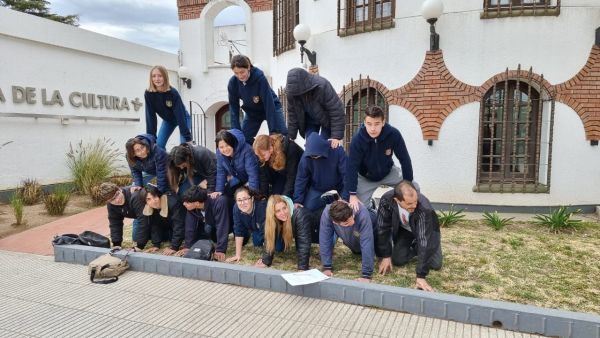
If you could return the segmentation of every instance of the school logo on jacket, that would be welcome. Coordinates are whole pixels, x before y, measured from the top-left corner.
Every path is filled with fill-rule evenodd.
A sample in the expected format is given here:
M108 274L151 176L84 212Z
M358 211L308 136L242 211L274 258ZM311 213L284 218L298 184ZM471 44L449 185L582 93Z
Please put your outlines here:
M390 148L388 149L386 149L385 154L387 156L391 156L392 154L392 149Z
M360 233L358 231L354 230L353 232L353 236L358 238L359 236L360 238Z
M173 104L174 103L170 100L166 100L166 101L165 103L168 108L172 108Z
M258 96L253 96L253 101L256 105L257 104L260 102L260 97Z

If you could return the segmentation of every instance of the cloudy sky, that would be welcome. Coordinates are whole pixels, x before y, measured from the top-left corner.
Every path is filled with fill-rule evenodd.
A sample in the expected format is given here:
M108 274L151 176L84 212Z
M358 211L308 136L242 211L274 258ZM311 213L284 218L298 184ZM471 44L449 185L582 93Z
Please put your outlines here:
M179 46L178 18L176 0L50 0L50 12L62 15L79 14L80 28L155 48L169 52L177 53ZM240 8L236 6L223 10L215 20L215 25L218 26L243 22L243 15Z

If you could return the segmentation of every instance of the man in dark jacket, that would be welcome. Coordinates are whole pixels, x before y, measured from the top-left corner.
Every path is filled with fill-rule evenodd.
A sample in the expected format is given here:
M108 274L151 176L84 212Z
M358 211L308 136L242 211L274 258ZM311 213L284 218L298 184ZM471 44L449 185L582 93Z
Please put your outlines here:
M331 239L335 233L354 254L360 254L362 259L362 268L361 277L356 280L369 283L373 271L375 254L374 249L374 242L372 220L369 211L362 205L359 206L359 211L355 213L351 207L344 201L338 200L325 207L321 217L319 234L320 254L323 267L323 273L329 276L333 276L332 272L333 268L332 257L335 244Z
M336 190L343 198L347 200L348 196L347 192L344 188L344 177L346 173L346 155L342 147L332 149L327 141L315 133L312 133L308 138L305 151L300 161L296 178L293 201L296 207L305 207L313 211L324 207L325 203L321 198L322 194L331 190Z
M183 204L187 211L185 222L185 248L176 255L183 256L192 245L199 239L212 239L216 242L215 255L216 260L223 261L227 250L230 225L230 217L231 209L228 204L227 197L222 195L214 199L209 197L207 190L196 186L192 186L183 194Z
M364 123L353 137L351 142L348 163L347 175L345 183L350 195L349 201L354 210L358 210L359 201L367 205L374 191L381 185L395 186L404 179L409 181L413 181L413 171L411 159L401 134L397 129L385 122L385 114L382 109L377 106L368 106L365 110L365 118ZM402 170L395 166L393 160L394 153L401 165Z
M303 138L307 139L312 132L320 133L323 138L331 140L331 147L335 148L341 145L344 137L345 123L345 112L343 103L329 81L318 75L312 74L301 68L294 68L289 71L287 76L286 91L288 103L288 134L290 139L295 140L299 131Z
M439 270L442 266L441 237L438 218L429 201L426 197L419 193L411 182L403 180L394 189L384 194L379 204L377 221L378 225L378 238L379 254L383 257L379 266L379 272L383 274L392 270L392 265L401 266L407 264L413 257L417 256L416 276L416 288L428 291L434 291L425 279L430 269Z
M100 185L100 198L107 203L108 218L109 224L111 241L114 247L121 247L123 238L123 227L125 218L137 219L141 225L146 221L143 215L143 211L145 204L139 190L131 193L129 188L119 188L116 184L107 182Z
M150 238L153 246L144 251L152 253L158 251L163 241L170 241L170 247L164 249L162 254L167 255L172 255L179 251L184 239L185 227L185 210L180 200L176 194L170 192L163 194L154 186L150 184L145 187L144 199L146 203L143 213L146 218L146 222L140 224L136 240L138 249L143 249Z

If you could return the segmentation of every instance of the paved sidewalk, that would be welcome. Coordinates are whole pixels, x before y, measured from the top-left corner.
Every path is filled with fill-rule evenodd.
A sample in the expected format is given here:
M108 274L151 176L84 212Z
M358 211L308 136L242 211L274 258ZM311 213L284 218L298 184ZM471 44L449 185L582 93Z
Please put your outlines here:
M71 233L78 234L86 230L90 230L104 235L109 236L110 232L108 225L107 212L107 208L103 206L61 219L0 239L0 250L30 253L42 255L53 255L53 250L51 242L54 236L67 233Z
M371 308L229 285L131 271L127 271L116 283L107 285L90 284L85 266L53 262L51 257L0 251L0 273L7 278L0 279L0 337L46 337L50 336L97 337L143 336L152 337L404 337L515 337L528 338L537 336Z

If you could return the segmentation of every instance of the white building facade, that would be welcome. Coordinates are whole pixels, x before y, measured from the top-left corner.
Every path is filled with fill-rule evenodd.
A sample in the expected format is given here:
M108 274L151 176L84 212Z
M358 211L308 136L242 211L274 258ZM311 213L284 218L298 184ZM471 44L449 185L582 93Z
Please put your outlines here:
M203 107L207 117L206 134L207 146L213 147L215 129L225 126L223 118L227 113L227 82L232 73L227 65L215 63L213 19L220 11L229 6L238 5L245 11L246 54L270 77L274 91L285 88L287 70L300 65L300 49L290 33L297 23L308 25L313 33L305 47L316 52L320 75L328 79L340 94L346 106L347 121L346 142L361 122L364 105L376 103L386 108L389 123L401 131L411 156L415 178L424 193L434 202L464 205L513 206L537 207L562 205L591 206L600 204L600 37L596 31L600 24L600 7L596 0L443 0L444 10L434 27L440 37L439 50L431 50L429 25L421 15L422 1L379 0L375 1L325 0L178 0L182 62L191 72L195 86L183 92L184 100L193 100Z
M157 64L165 65L170 72L171 82L178 90L180 82L177 76L179 64L177 55L142 46L52 21L0 7L0 133L0 191L14 189L23 179L32 178L43 184L71 181L65 154L79 142L92 143L99 139L109 139L123 155L121 170L125 173L129 172L124 159L126 140L146 131L145 122L144 92L148 85L150 68ZM170 140L174 144L180 139L177 130Z

